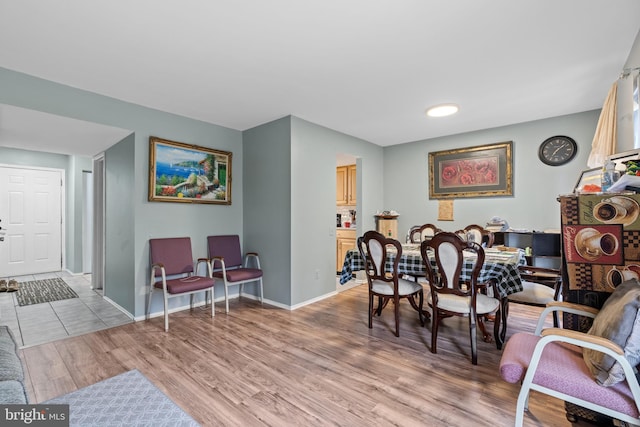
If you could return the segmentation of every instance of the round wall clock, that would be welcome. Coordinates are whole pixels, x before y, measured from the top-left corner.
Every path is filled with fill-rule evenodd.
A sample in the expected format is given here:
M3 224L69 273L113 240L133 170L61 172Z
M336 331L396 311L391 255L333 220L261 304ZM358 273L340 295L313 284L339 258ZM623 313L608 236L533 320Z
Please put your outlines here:
M566 164L576 156L577 152L577 144L573 139L567 136L554 136L547 139L540 145L538 154L541 161L546 164L552 166L558 166Z

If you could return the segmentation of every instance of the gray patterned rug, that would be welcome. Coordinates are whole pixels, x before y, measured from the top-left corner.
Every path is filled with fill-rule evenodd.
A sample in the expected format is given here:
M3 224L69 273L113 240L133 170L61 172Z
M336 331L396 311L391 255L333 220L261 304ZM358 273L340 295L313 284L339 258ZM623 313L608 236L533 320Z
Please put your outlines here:
M46 404L68 404L70 413L70 426L147 426L151 427L200 426L195 420L180 408L141 373L135 369L42 403Z
M48 279L31 281L19 283L19 288L15 295L20 306L43 303L79 297L62 279L58 278Z

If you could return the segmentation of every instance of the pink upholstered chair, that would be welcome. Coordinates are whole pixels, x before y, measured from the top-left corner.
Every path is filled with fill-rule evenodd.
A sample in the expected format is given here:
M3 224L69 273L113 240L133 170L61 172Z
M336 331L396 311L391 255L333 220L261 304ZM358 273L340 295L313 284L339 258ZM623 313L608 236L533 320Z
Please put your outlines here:
M640 389L632 367L625 357L623 349L614 342L602 337L571 330L555 328L542 329L547 315L555 311L561 311L594 318L599 310L593 308L566 302L551 302L542 312L534 334L521 332L515 334L507 341L500 363L500 374L505 381L512 383L522 382L517 402L515 426L523 426L524 413L527 408L530 390L534 390L635 425L640 424ZM584 361L583 349L591 349L607 354L620 364L626 378L617 384L606 387L598 384Z
M215 315L213 300L214 286L214 280L211 275L211 266L206 258L198 259L194 270L194 261L192 254L191 242L189 236L179 238L168 238L150 239L150 256L151 262L150 283L150 291L147 312L147 318L150 313L152 297L155 291L161 291L164 299L164 327L167 332L169 328L168 315L168 299L177 296L189 295L191 307L193 309L193 294L200 292L205 292L205 305L207 292L211 291L211 316ZM205 265L207 271L206 276L199 276L195 274L201 263Z
M256 282L258 284L260 293L260 302L263 303L263 272L261 268L258 254L254 252L247 253L244 257L244 264L238 235L220 235L218 236L208 236L207 239L210 262L213 269L213 277L222 279L224 284L226 313L229 313L228 290L229 286L239 285L239 296L241 296L244 283ZM254 263L254 267L248 267L251 259Z

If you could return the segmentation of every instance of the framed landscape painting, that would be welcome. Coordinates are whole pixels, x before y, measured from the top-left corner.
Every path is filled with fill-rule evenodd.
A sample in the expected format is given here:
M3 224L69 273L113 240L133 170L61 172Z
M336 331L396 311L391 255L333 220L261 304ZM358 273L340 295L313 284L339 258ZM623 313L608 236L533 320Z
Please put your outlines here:
M190 203L231 204L231 173L232 153L200 146L167 140L151 136L150 140L149 189L149 201Z
M507 196L513 196L512 177L512 141L502 143L441 151L429 153L429 199L437 199Z

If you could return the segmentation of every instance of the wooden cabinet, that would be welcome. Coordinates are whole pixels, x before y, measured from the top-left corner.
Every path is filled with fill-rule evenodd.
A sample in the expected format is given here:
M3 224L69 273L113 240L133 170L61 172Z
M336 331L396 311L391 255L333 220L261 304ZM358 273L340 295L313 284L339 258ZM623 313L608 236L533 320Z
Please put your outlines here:
M389 238L398 239L397 224L397 217L390 217L376 216L376 220L377 224L376 230L380 233Z
M336 168L336 205L356 205L357 184L356 175L356 165L348 165L346 166L341 166Z
M350 249L356 248L356 229L346 229L342 230L338 229L336 233L337 241L337 247L336 270L339 273L342 269L346 253Z

